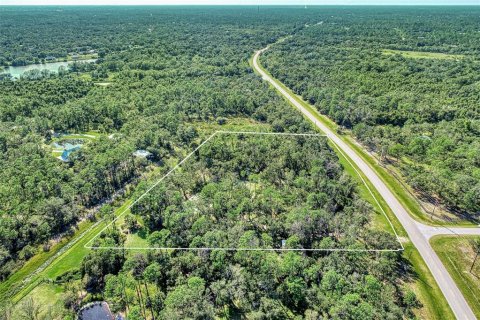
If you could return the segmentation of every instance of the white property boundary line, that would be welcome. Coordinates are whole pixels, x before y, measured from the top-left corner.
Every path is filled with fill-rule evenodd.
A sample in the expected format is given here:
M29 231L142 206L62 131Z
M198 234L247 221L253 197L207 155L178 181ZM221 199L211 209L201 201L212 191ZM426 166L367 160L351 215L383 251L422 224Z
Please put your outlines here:
M265 132L243 131L224 131L220 130L213 133L182 160L151 186L141 195L137 199L131 203L114 219L109 223L91 239L84 245L84 248L91 249L138 250L181 250L204 251L218 250L229 251L312 251L335 252L396 252L405 250L392 223L380 204L378 200L356 168L336 144L328 135L313 133L283 133ZM357 173L390 225L401 248L393 249L370 249L326 248L319 249L309 248L240 248L206 247L196 247L192 248L186 247L121 247L103 246L95 247L90 245L93 241L111 225L121 218L124 214L144 197L161 182L176 170L202 147L214 137L219 134L238 134L261 135L305 136L308 137L325 137L332 142L335 147Z

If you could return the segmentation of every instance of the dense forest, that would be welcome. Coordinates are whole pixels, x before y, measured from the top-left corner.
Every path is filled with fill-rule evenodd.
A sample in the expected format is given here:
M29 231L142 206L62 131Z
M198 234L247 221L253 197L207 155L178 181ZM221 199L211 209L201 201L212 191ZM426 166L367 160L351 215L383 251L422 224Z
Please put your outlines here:
M427 16L425 9L369 8L315 7L256 7L0 7L0 66L21 66L93 51L99 54L93 63L76 62L55 72L32 70L15 80L4 73L0 79L0 279L5 280L26 261L62 235L70 233L82 220L113 219L112 208L106 203L125 190L127 199L135 199L151 185L151 173L165 172L214 132L237 121L274 132L312 132L312 127L252 71L248 61L253 52L292 33L291 38L273 48L262 61L272 73L375 149L387 145L389 157L398 159L410 182L441 196L447 203L475 214L479 204L478 85L478 36L474 9L435 9ZM61 288L61 310L51 319L71 319L87 301L106 300L114 312L126 312L129 319L167 319L244 317L254 319L388 319L411 318L419 303L408 285L412 271L399 252L382 253L239 251L212 250L162 251L93 250L77 265L65 267L63 275L48 280ZM142 233L149 246L171 247L344 248L398 248L391 234L372 228L372 210L324 140L236 137L222 136L207 143L185 167L131 208L121 225L107 229L95 244L122 247L131 235ZM59 135L87 134L95 136L63 162L51 154ZM407 50L446 53L455 59L412 59L383 50ZM148 159L135 156L137 150L149 151ZM19 313L32 309L33 303L20 305Z
M372 209L355 191L355 184L343 171L335 154L328 145L325 137L309 136L281 136L218 134L181 167L135 204L122 223L108 228L95 242L95 246L123 246L130 233L141 233L149 242L145 247L169 248L316 249L396 249L399 245L391 233L369 229ZM102 249L94 251L85 259L80 271L89 292L103 290L114 311L126 311L130 319L158 318L165 319L212 319L218 316L229 318L242 315L254 319L286 319L296 316L308 318L393 319L409 315L416 302L411 293L402 295L397 266L401 262L400 253L342 252L331 254L321 251L297 252L201 250L154 251L148 254L136 253L125 259L120 250ZM147 187L138 186L136 199Z
M254 49L295 28L294 23L278 21L275 26L264 26L260 17L251 19L242 15L241 11L252 12L251 8L224 14L214 8L202 13L193 10L186 14L167 8L139 8L132 10L106 8L102 9L48 8L16 9L2 7L0 23L2 27L0 57L7 64L12 56L32 61L44 55L52 55L50 44L66 53L94 42L97 49L109 52L94 64L76 63L58 72L31 72L18 80L0 80L0 167L0 277L4 278L14 269L17 262L28 259L35 253L35 246L68 229L87 214L86 209L92 208L111 198L117 191L140 176L146 163L133 157L132 152L138 149L149 150L154 163L164 163L169 157L180 158L199 137L198 124L236 116L248 117L272 124L276 131L305 131L306 123L299 124L302 117L289 108L281 112L275 107L283 102L253 74L248 65L248 57ZM49 144L53 132L81 133L94 130L104 135L72 155L71 161L62 164L52 156ZM40 34L48 34L49 41L42 41ZM31 50L26 43L32 43L39 51ZM239 19L230 20L232 14ZM108 32L112 29L121 29L116 32ZM287 31L277 31L278 26ZM103 81L104 86L95 83ZM207 12L210 18L205 21Z
M388 234L382 239L368 228L372 210L369 204L355 194L355 184L347 174L343 173L335 154L327 144L327 138L320 136L296 136L286 135L230 134L218 133L191 158L133 206L131 211L135 216L128 215L127 226L130 232L137 230L141 222L150 246L186 248L212 247L221 248L253 247L266 248L281 248L284 239L287 247L304 249L335 248L395 249L399 247L394 238L388 240ZM145 192L145 187L138 186L135 199Z
M480 35L478 31L478 6L469 9L453 8L417 8L414 13L408 8L399 8L386 15L373 11L350 9L347 14L335 16L320 16L319 20L267 51L262 61L267 69L276 77L343 127L352 130L354 135L364 144L399 167L410 184L417 190L440 199L448 207L479 219L480 211Z

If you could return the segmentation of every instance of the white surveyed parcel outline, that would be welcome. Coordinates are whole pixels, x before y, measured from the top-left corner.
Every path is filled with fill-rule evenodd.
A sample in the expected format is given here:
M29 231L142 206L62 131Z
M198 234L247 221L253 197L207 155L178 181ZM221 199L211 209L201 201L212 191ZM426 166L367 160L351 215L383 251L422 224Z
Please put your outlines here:
M337 145L328 135L312 133L286 133L243 131L223 131L219 130L212 134L163 176L153 184L141 195L131 203L114 219L110 222L91 239L85 244L84 248L91 249L140 250L168 250L172 251L177 250L208 251L213 250L236 251L315 251L332 252L336 251L341 252L394 252L403 251L404 247L393 224L386 213L375 195L355 166L351 162L350 160ZM397 241L400 245L400 248L392 249L362 249L340 248L243 248L221 247L129 247L105 246L94 246L90 244L110 226L123 216L130 209L166 178L174 172L202 147L216 136L221 134L268 135L289 136L326 137L335 147L338 151L352 167L360 178L382 213L385 217L393 231Z

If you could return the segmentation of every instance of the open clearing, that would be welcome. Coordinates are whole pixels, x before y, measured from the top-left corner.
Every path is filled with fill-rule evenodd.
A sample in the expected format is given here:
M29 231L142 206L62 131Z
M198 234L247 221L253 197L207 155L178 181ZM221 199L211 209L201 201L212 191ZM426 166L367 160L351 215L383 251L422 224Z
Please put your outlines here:
M383 49L381 54L388 55L392 55L399 54L407 58L418 59L430 59L453 60L459 60L464 58L464 55L450 54L431 52L411 51L397 50L387 49Z

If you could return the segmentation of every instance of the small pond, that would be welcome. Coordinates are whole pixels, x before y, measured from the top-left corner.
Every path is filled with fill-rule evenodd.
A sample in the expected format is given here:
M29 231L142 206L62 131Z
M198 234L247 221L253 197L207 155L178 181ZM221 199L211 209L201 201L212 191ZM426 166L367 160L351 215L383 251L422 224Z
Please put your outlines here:
M109 308L107 303L105 302L97 302L88 305L81 309L78 316L79 316L79 320L112 320L115 318L114 317Z

